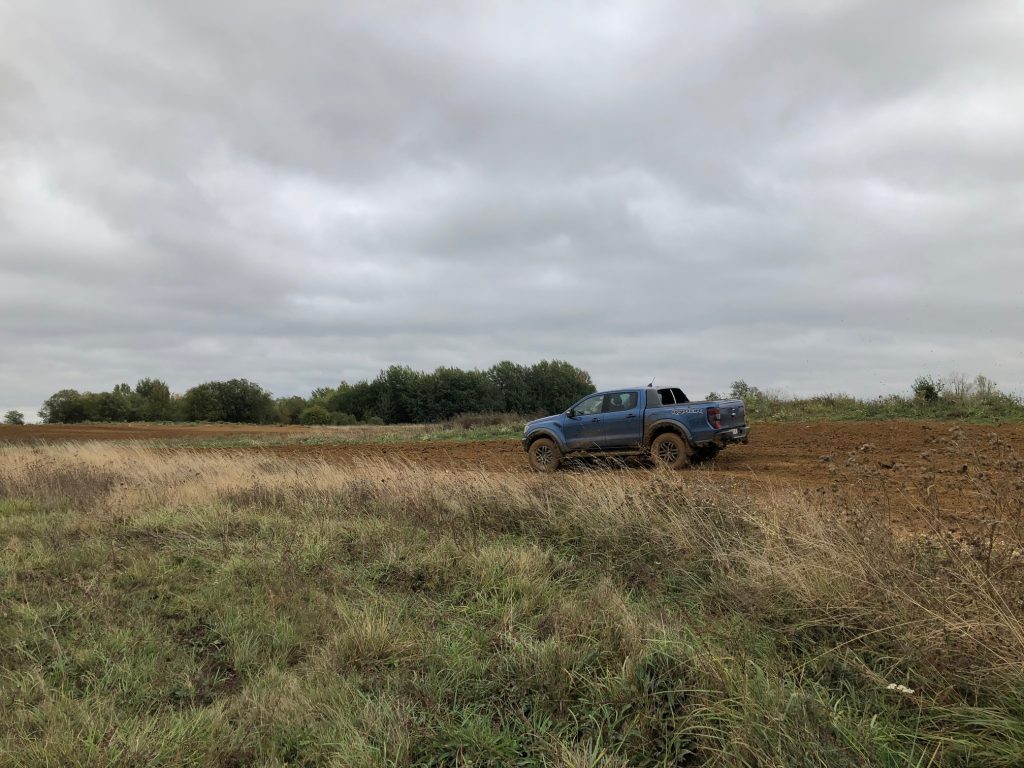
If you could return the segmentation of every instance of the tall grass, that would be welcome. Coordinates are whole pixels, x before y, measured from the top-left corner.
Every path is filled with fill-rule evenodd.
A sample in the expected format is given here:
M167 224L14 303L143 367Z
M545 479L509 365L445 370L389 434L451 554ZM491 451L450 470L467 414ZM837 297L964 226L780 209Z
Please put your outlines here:
M743 396L748 416L755 421L780 421L895 419L928 419L988 423L1024 421L1024 403L1017 397L999 392L944 393L934 399L927 399L894 395L863 399L844 394L827 394L801 398L788 397L780 393L754 391Z
M92 444L0 449L0 764L524 766L1022 765L1024 758L1024 597L1018 540L993 541L987 567L951 538L896 536L870 509L849 519L779 488L725 485L713 472L573 473L551 477L434 470L397 463L364 463L343 467L260 454L158 451L134 446Z

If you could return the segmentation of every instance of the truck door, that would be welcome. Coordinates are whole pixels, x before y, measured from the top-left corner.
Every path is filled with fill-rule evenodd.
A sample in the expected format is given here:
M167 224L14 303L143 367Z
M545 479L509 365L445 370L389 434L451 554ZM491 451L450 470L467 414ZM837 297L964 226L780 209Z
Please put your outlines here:
M606 394L605 396L603 426L604 430L601 440L601 448L618 448L633 447L641 442L643 423L639 392L633 390Z
M563 424L563 432L568 450L586 450L600 447L603 434L603 410L604 395L591 395L573 406L572 416L567 416Z

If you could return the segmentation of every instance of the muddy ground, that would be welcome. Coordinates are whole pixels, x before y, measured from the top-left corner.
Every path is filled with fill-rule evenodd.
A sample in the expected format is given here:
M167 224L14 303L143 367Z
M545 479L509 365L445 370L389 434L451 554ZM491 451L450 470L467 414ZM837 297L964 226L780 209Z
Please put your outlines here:
M1024 510L1024 425L974 425L900 420L896 421L793 423L753 425L750 445L728 448L712 464L699 467L692 476L755 483L763 487L797 488L814 501L885 516L898 526L921 530L940 528L978 536L990 531L994 522L1004 532L1022 533ZM323 445L290 444L245 448L203 448L207 450L264 450L299 459L312 458L341 463L367 459L394 460L444 469L525 473L529 471L521 445L515 440L474 441L423 441L409 427L409 442ZM266 437L292 439L330 434L304 427L204 425L29 425L17 427L0 427L0 442L87 440L205 440L222 437ZM645 469L637 464L629 468L606 467L601 471L620 472L631 482L643 482Z

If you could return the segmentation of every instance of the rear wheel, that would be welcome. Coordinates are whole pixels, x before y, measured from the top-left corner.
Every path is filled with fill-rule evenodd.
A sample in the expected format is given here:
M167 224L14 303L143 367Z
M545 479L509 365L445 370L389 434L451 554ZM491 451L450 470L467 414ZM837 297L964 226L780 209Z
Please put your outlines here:
M534 470L544 472L552 472L558 469L562 457L561 452L556 443L548 438L539 438L530 445L528 451L529 463Z
M673 431L656 436L651 445L651 457L655 464L664 466L670 469L680 469L689 465L693 452L686 439Z

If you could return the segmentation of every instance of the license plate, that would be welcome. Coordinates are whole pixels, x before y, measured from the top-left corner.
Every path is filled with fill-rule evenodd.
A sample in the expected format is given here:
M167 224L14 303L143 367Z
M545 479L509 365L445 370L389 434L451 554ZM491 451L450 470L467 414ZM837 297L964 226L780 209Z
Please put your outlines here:
M733 429L729 431L731 435L738 435L740 431L739 429Z

